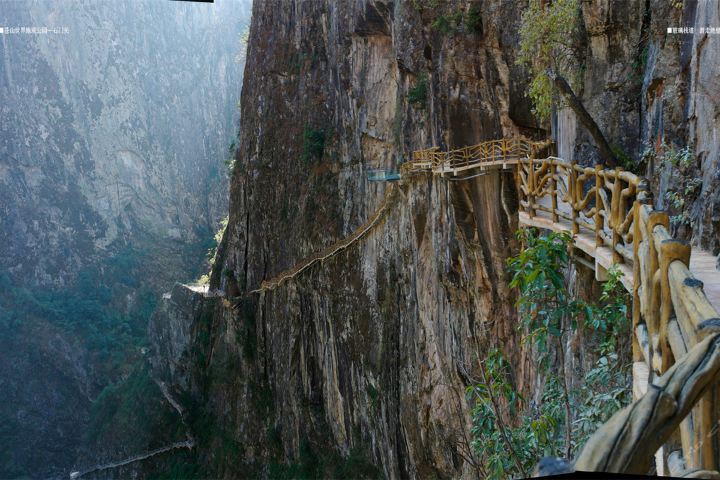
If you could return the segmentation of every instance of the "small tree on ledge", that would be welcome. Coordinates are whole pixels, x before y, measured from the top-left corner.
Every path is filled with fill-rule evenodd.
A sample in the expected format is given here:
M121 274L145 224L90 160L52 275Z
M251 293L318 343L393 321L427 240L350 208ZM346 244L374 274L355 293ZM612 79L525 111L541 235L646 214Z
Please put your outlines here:
M534 113L541 120L548 118L553 106L567 106L573 110L582 126L590 133L606 166L613 167L619 165L616 156L599 127L575 93L581 81L582 69L578 61L579 55L579 7L578 0L531 0L528 9L523 13L520 31L520 50L518 63L528 68L531 74L529 95L534 105Z

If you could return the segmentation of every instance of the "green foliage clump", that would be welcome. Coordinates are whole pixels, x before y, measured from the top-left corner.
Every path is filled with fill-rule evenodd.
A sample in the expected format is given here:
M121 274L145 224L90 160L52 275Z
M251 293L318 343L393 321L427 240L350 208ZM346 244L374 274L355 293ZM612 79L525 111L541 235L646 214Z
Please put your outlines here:
M480 7L476 5L471 5L470 9L469 9L464 21L467 31L473 33L482 33L482 19L481 14Z
M689 207L699 196L702 185L702 179L697 176L696 172L697 158L690 146L680 148L664 142L657 148L648 148L642 155L643 162L651 162L657 164L659 168L671 172L673 180L665 195L665 199L668 203L672 214L670 218L673 228L688 227L691 223Z
M419 76L414 86L409 90L408 95L408 101L411 103L418 104L421 108L425 108L427 97L427 76L423 74Z
M563 273L569 263L569 247L573 241L570 232L552 232L546 236L538 236L528 229L521 229L518 234L519 240L526 246L517 256L509 259L508 264L513 276L509 287L518 289L520 293L517 303L522 327L528 332L524 340L532 340L539 351L542 362L547 362L548 340L560 338L569 328L576 329L577 318L588 311L587 306L580 300L573 298L567 290Z
M7 273L0 272L0 286L6 295L0 296L0 327L12 332L31 318L42 319L76 335L92 353L99 376L111 379L121 372L128 372L131 356L137 351L137 347L145 344L147 323L158 301L149 287L141 285L138 279L141 265L148 257L145 251L127 245L105 261L101 268L95 266L82 269L74 283L61 290L40 289L33 290L16 285ZM116 304L118 297L131 291L135 293L135 300L127 311L119 311Z
M160 389L151 378L147 366L137 367L126 379L105 387L99 396L93 401L90 426L84 440L92 444L111 442L131 447L137 451L143 451L185 438L185 429L178 414L164 400Z
M475 34L482 33L482 25L481 10L478 4L471 4L467 11L463 8L455 11L448 11L447 2L440 0L412 0L411 3L416 10L421 11L426 9L435 12L444 10L444 13L437 14L430 25L432 30L443 35L470 34Z
M587 321L587 326L591 327L598 346L599 357L593 368L586 373L584 383L579 392L575 392L577 412L573 424L573 445L576 451L580 450L590 436L618 410L631 401L631 391L627 388L629 372L628 365L620 364L618 339L627 337L630 325L628 314L628 295L622 284L622 272L614 265L607 270L608 279L603 285L603 289L598 304L592 306L592 314Z
M593 368L585 375L585 382L579 392L581 402L578 406L576 418L573 423L573 438L576 451L580 450L590 436L602 425L609 420L612 415L631 401L631 391L626 387L628 368L618 368L618 355L615 351L600 357Z
M619 165L625 170L638 174L641 174L638 170L638 166L626 152L619 146L612 144L611 149L613 154L618 161Z
M211 269L215 262L217 253L217 249L222 239L229 222L229 215L220 221L220 227L216 233L215 233L211 242L211 246L207 249L206 258ZM209 283L209 273L206 273L196 280L196 284L205 284Z
M303 133L303 149L302 158L305 163L308 164L312 162L321 160L325 149L326 138L326 134L324 130L315 129L308 125L305 125Z
M443 0L411 0L411 5L417 10L422 10L423 8L427 8L434 9L439 7Z
M468 389L468 395L476 401L473 412L472 449L480 460L480 469L487 478L504 478L512 476L526 476L540 457L550 455L569 456L583 445L591 433L629 400L627 368L619 363L618 339L629 336L628 306L629 300L621 281L622 273L615 265L608 270L608 280L597 303L590 303L574 297L567 288L563 272L569 266L572 238L569 233L551 233L543 237L523 228L517 234L525 249L507 262L512 275L511 286L518 289L519 329L524 333L523 342L532 346L539 360L539 371L546 379L539 404L530 406L521 414L523 400L513 387L511 367L498 349L493 349L479 366L481 377L479 382ZM586 375L583 388L570 390L565 377L566 363L564 356L566 335L576 330L581 319L590 330L592 339L599 345L598 352L600 356L596 364Z
M558 402L554 400L559 394L555 377L551 377L545 392L544 400L536 411L522 417L520 426L513 426L513 418L519 414L521 398L511 382L511 368L499 349L490 349L487 358L479 365L483 377L481 382L467 389L468 397L474 400L471 448L482 458L481 472L486 479L501 479L512 477L527 476L537 459L545 455L557 455L560 451L558 445L562 416ZM506 412L500 411L504 404Z
M461 27L463 24L463 13L459 11L449 15L440 15L434 19L431 25L432 29L445 35L452 34L459 32Z
M518 63L529 68L531 76L529 95L533 102L535 115L541 119L547 118L556 99L552 82L547 73L548 68L566 78L574 89L579 83L581 69L577 61L577 38L579 11L578 0L556 0L549 2L538 0L531 0L527 10L523 13L520 31L520 48Z
M228 152L229 158L224 161L227 171L228 176L232 177L234 175L236 166L236 144L234 139L230 144L228 148Z
M370 405L373 412L376 412L379 404L379 391L372 384L368 383L366 390L367 390L368 397L370 400Z

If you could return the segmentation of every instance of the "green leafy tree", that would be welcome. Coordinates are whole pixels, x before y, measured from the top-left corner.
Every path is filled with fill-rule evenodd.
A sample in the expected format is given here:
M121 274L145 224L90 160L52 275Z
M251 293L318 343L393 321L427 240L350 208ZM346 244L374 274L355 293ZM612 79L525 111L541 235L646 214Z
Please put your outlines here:
M522 14L522 22L520 30L520 49L518 63L529 68L532 77L528 93L534 104L536 115L542 119L549 117L556 95L552 80L548 74L549 69L570 79L570 85L576 89L580 81L576 47L577 43L577 32L578 0L557 0L549 1L531 0L526 11Z
M572 244L572 235L568 232L553 232L546 236L538 236L529 229L521 229L518 233L518 238L525 247L517 256L509 259L508 265L513 276L509 286L518 289L520 293L517 303L521 327L527 333L523 341L532 343L537 349L541 370L546 371L549 365L549 343L553 343L558 356L558 361L562 370L559 376L563 404L565 412L565 443L568 457L570 453L572 413L570 403L570 395L565 377L564 338L568 332L577 328L577 319L583 314L590 316L590 307L581 300L572 297L567 288L563 273L569 265L569 248Z
M520 413L522 398L516 391L511 381L511 367L498 349L491 349L486 359L480 363L481 380L467 389L468 397L475 402L472 412L473 422L471 432L473 438L471 446L476 455L483 460L479 468L483 477L490 479L501 479L511 477L527 477L537 459L544 455L557 455L562 414L556 400L558 392L557 378L551 377L545 392L544 400L538 408L523 417L519 426L513 426L513 419Z
M599 154L607 166L614 167L618 165L618 161L612 148L597 124L575 93L581 82L584 66L580 62L583 41L580 36L580 9L578 0L530 0L528 7L523 14L520 31L520 50L517 62L529 70L531 78L529 89L529 95L534 105L534 112L540 120L548 119L553 107L566 106L572 109L580 123L592 137L598 149Z
M541 236L528 229L521 229L517 234L524 248L518 255L509 259L508 266L512 276L510 285L519 291L517 305L524 344L533 347L538 360L539 371L546 379L539 403L531 402L523 409L524 402L513 385L511 368L498 349L490 350L485 360L479 362L480 378L467 391L469 398L474 399L472 436L474 453L481 461L481 470L486 477L494 479L525 476L542 456L571 456L602 423L629 400L627 370L618 360L618 339L628 334L628 296L622 285L622 273L615 265L608 270L608 279L596 304L586 302L573 296L568 289L563 273L569 267L572 236L565 232ZM576 330L581 319L598 347L599 360L587 374L582 389L570 390L566 377L565 341L567 335Z
M421 74L418 78L414 86L409 90L408 95L408 102L416 104L422 108L424 108L427 100L427 75Z
M309 164L314 161L318 161L322 159L324 153L326 142L326 131L313 128L309 125L305 125L303 132L303 151L302 158L305 163Z
M631 401L631 392L628 388L630 368L620 362L619 339L628 337L630 333L630 324L628 316L628 295L622 284L622 272L614 265L608 269L608 279L603 285L603 289L598 304L592 307L593 312L586 324L592 328L598 348L599 357L593 368L586 373L584 385L575 394L577 398L577 412L573 425L573 444L575 451L579 451L590 436L618 410Z

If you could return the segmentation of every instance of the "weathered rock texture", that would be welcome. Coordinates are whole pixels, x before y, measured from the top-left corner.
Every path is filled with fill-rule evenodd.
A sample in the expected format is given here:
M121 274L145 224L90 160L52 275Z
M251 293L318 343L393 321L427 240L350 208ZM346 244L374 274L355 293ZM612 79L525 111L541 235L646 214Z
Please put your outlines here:
M273 477L283 468L278 464L317 465L318 459L342 469L342 458L361 458L386 477L456 477L473 473L459 454L468 425L468 405L462 400L464 387L471 382L478 358L491 346L503 347L516 369L515 382L522 393L533 389L535 365L518 345L515 310L505 271L505 258L514 251L517 202L512 175L502 171L461 182L425 177L406 183L385 221L359 243L272 291L244 296L264 280L353 231L380 202L386 186L365 180L369 168L396 168L413 150L435 145L446 149L519 133L541 136L548 134L533 119L525 93L527 80L515 64L520 5L501 1L480 2L300 1L255 2L241 106L243 120L237 170L231 182L230 219L210 281L212 290L237 284L243 294L235 303L214 299L197 315L172 315L192 325L188 346L179 363L158 362L159 374L195 407L189 418L198 430L197 461L218 476L233 477L253 470ZM612 143L632 157L644 151L643 142L653 138L648 106L660 92L650 93L652 70L665 62L696 66L692 78L712 78L715 67L700 40L682 56L665 32L671 24L714 14L711 6L687 1L684 14L657 2L598 2L581 2L586 41L585 86L578 92ZM669 137L686 117L694 124L676 140L708 151L702 164L709 169L717 160L707 140L713 122L696 94L694 116L667 93L659 101L679 112L663 131ZM561 111L553 128L561 154L589 164L596 160L595 149L569 113ZM479 13L479 21L455 23L458 11L467 19L472 8ZM321 156L309 145L324 132L324 148ZM582 367L583 338L578 339L573 358ZM718 234L704 221L704 239ZM168 349L156 335L155 350ZM154 322L168 323L160 311ZM582 282L593 284L585 271ZM437 21L442 15L450 28Z
M0 266L25 284L66 286L83 265L112 253L112 246L148 236L159 244L181 245L206 239L197 235L216 230L217 221L224 215L226 198L223 164L236 127L241 65L235 59L239 52L243 18L240 6L221 1L216 7L182 4L86 4L51 5L44 1L8 2L0 13L0 22L6 26L66 27L70 33L10 34L0 36L0 90L2 122L0 132L0 193L2 200ZM170 247L165 262L173 258Z
M226 212L228 184L224 162L237 131L238 105L243 64L241 35L248 21L249 2L219 1L212 5L177 2L54 2L32 0L2 3L0 25L7 29L0 37L0 325L0 399L3 425L0 477L67 475L85 433L91 402L103 386L120 379L96 368L97 362L123 364L128 359L112 358L64 325L72 324L106 339L128 326L112 324L112 318L134 311L139 303L170 288L175 280L188 280L199 274L207 244ZM71 288L75 294L64 304L77 312L76 318L48 319L32 302L54 289L56 305ZM102 321L85 315L85 304L94 304L102 294L110 314ZM81 271L101 280L78 292L77 280ZM48 33L6 33L9 27L50 28ZM27 295L15 295L15 288L27 288ZM108 448L107 456L124 453ZM139 357L140 345L132 345Z
M673 222L679 234L716 254L720 251L720 200L718 196L718 161L720 154L718 142L720 75L720 35L700 30L720 25L720 14L717 2L710 0L671 2L649 0L645 2L602 1L582 2L582 17L587 36L586 67L581 95L588 108L615 147L638 165L638 172L651 178L657 208L666 208L683 220ZM559 152L566 157L573 154L580 162L592 162L598 159L587 134L577 127L572 116L564 112L559 115L557 134ZM694 156L692 164L679 175L679 166L647 159L647 153L658 150L663 143L679 148L689 146ZM685 205L679 208L668 201L667 192L678 192L685 201ZM668 28L693 28L693 33L667 33ZM701 178L700 184L686 192L688 179Z
M177 387L188 381L192 397L215 422L215 434L198 436L200 461L229 478L251 468L272 473L273 464L302 462L309 451L332 463L355 452L387 476L455 476L467 470L457 450L469 418L463 391L475 369L477 352L491 345L501 345L520 365L514 321L513 298L507 286L505 259L513 247L517 204L512 173L497 172L462 183L424 177L405 185L381 226L351 248L274 291L250 297L235 310L218 302L211 316L195 320L193 345L173 380ZM481 11L482 24L458 26L458 32L446 35L429 27L438 11L404 2L283 2L255 2L241 108L243 120L237 170L231 182L230 220L210 287L224 287L231 276L243 292L259 287L260 282L349 233L369 216L382 199L386 186L366 181L369 168L397 168L413 150L429 146L456 147L536 129L521 91L522 77L515 63L517 8L505 2L472 3ZM304 131L324 131L325 141L322 157L308 152ZM468 12L470 2L448 2L443 13ZM226 438L238 443L241 453L223 454L221 447ZM528 371L518 368L520 386Z

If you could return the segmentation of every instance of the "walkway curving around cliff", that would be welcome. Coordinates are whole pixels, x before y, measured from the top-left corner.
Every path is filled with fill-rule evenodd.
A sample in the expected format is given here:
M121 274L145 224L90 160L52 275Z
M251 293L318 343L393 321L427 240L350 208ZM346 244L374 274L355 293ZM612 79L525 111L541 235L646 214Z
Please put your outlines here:
M76 479L93 472L111 469L137 462L174 450L183 448L192 449L195 445L195 439L187 432L187 440L177 442L121 460L104 464L100 464L77 471L73 471L69 475L71 479ZM185 424L183 417L183 410L180 404L173 398L164 382L159 380L154 380L161 392L170 405L178 412L182 420L183 424Z
M375 227L379 225L389 210L393 200L397 194L398 190L394 184L390 184L387 189L384 197L379 206L366 222L359 227L348 236L339 241L301 261L292 268L284 271L269 280L263 281L260 288L252 291L249 293L259 293L276 288L283 282L295 277L315 264L329 258L346 249L362 238Z
M521 225L572 233L574 246L585 264L594 269L597 280L605 280L608 268L614 266L623 272L622 283L632 295L633 340L633 391L643 395L630 407L619 412L592 437L588 445L603 445L598 454L586 449L579 455L578 464L589 470L603 470L612 463L619 472L642 472L655 450L677 431L682 444L681 462L690 469L717 470L713 444L720 444L720 435L713 426L720 423L720 401L712 392L720 372L720 279L714 255L672 238L668 213L652 209L651 194L644 179L619 168L587 167L555 157L537 159L535 154L549 142L531 142L520 139L501 139L446 152L433 148L414 152L412 159L401 166L401 180L428 174L459 180L474 178L457 176L468 170L513 166L520 200L519 220ZM350 235L263 283L253 294L270 290L357 242L382 221L398 189L391 183L379 207L367 221ZM681 409L672 413L649 411L658 395L658 389ZM654 433L651 439L624 433L645 431L646 422ZM687 375L673 377L673 372L687 370ZM634 409L643 411L638 414L627 414Z
M406 180L418 175L428 173L443 176L449 175L454 176L467 170L505 167L516 164L523 159L528 158L541 149L551 144L551 142L534 142L519 138L503 138L441 153L437 147L413 152L412 159L402 164L400 170L400 180ZM390 207L397 190L394 184L389 184L381 204L364 224L359 227L348 236L336 242L325 249L302 260L293 267L280 273L268 280L262 282L260 288L250 291L250 294L263 292L274 289L284 282L297 276L315 264L331 257L351 246L362 238L381 222Z
M147 459L154 456L174 450L183 448L188 449L192 449L195 445L194 439L189 439L184 441L176 442L172 444L152 450L121 460L104 464L99 464L79 471L75 471L69 474L71 479L76 479L93 472L116 468Z
M572 234L575 249L587 255L594 263L587 263L595 272L597 280L604 280L608 268L615 266L623 272L622 283L632 296L633 390L637 399L633 404L617 413L593 435L575 462L578 469L633 473L645 473L656 451L674 434L677 441L672 447L684 468L675 470L701 471L718 476L715 446L720 439L716 426L720 420L719 401L713 393L720 373L720 273L716 268L716 256L671 237L669 214L652 208L652 196L644 179L620 168L586 167L554 157L542 159L529 158L518 163L516 168L521 210L519 224Z

